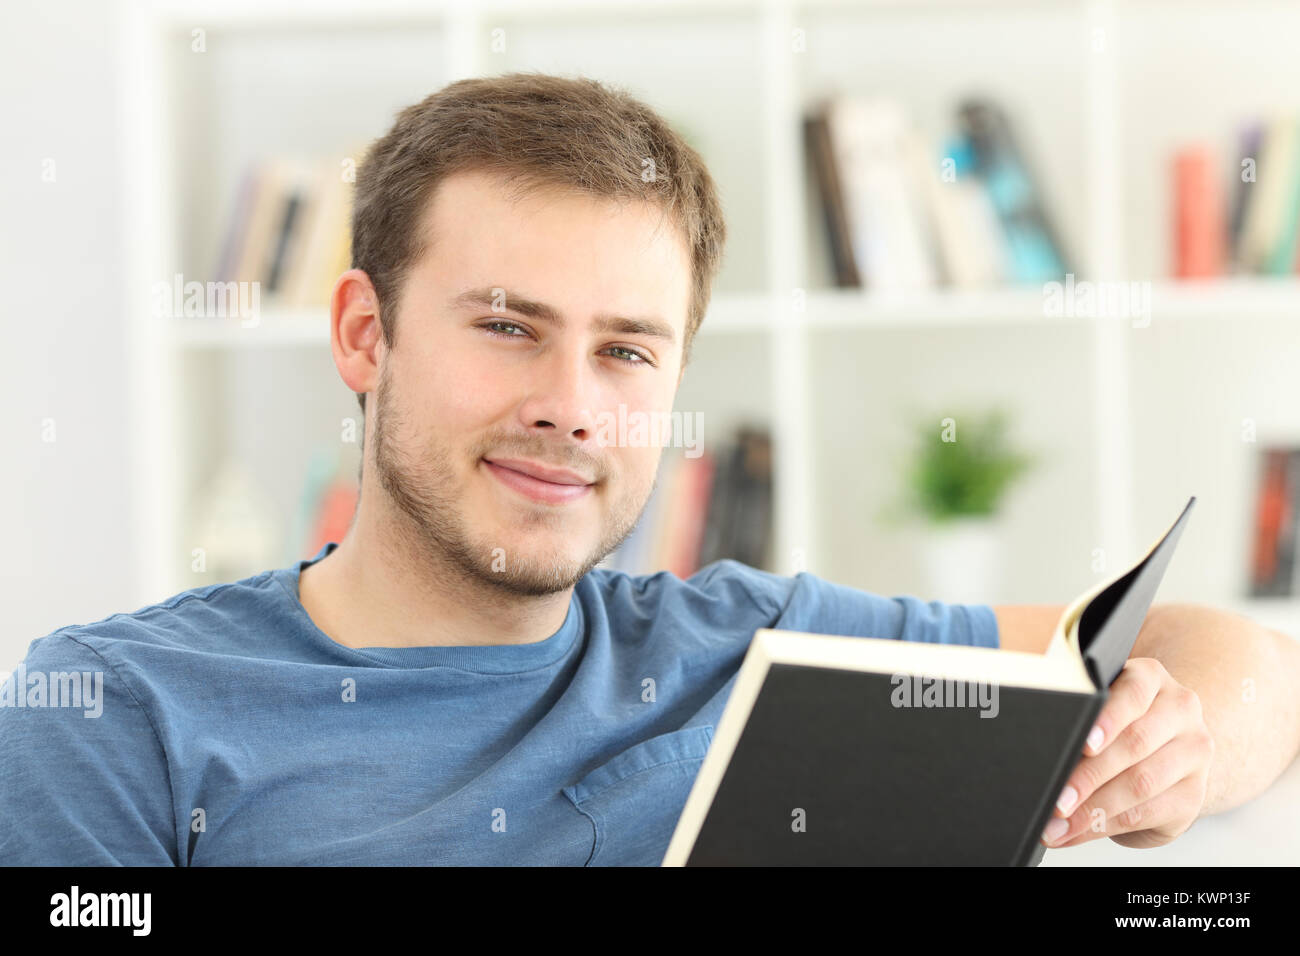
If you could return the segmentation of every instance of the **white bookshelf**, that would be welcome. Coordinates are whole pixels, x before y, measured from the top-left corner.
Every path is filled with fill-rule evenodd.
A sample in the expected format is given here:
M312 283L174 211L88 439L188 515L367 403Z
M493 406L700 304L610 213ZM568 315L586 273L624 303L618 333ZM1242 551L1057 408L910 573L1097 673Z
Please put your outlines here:
M1300 318L1300 283L1249 278L1181 284L1150 268L1152 235L1132 222L1138 195L1163 186L1169 142L1193 129L1191 118L1151 131L1125 109L1135 83L1156 84L1137 61L1161 56L1156 22L1201 5L1168 3L874 2L451 2L212 2L162 2L125 6L122 32L129 209L127 294L133 310L130 374L140 441L131 457L140 531L130 542L143 604L202 582L189 575L182 522L195 476L216 452L199 437L215 421L240 440L294 408L277 397L283 367L332 391L326 417L357 406L330 366L327 310L264 311L255 329L215 320L154 319L148 312L148 289L177 270L202 271L225 225L222 213L241 163L265 138L270 148L316 133L310 118L257 115L262 96L278 110L277 66L256 59L279 49L262 32L286 39L284 75L311 70L332 36L350 36L357 51L338 71L374 64L340 89L338 143L381 134L394 111L458 77L525 68L582 73L626 85L703 136L705 157L723 189L731 232L726 259L678 406L716 410L722 422L750 414L769 423L776 445L774 570L789 574L798 566L875 591L893 568L890 557L853 558L873 546L874 529L858 526L869 506L853 497L844 520L834 508L860 485L881 492L870 440L824 410L843 406L864 419L891 415L880 398L863 396L915 363L917 402L949 383L968 394L1012 393L1026 419L1070 449L1059 469L1043 474L1007 527L1013 541L1034 548L1059 515L1069 542L1021 564L1017 578L1040 597L1009 591L995 600L1063 602L1088 583L1088 545L1104 547L1120 561L1136 555L1186 500L1174 470L1151 476L1150 422L1133 411L1159 348L1232 325L1245 360L1300 349L1289 324ZM1149 330L1114 321L1046 317L1041 288L892 295L832 288L804 161L799 119L808 101L829 90L889 86L930 133L958 94L974 84L1008 103L1081 278L1151 280L1153 321ZM1190 534L1235 542L1223 565L1242 566L1243 477L1238 464L1233 484L1206 489ZM1236 587L1188 568L1180 591L1228 601ZM265 389L265 405L247 398L214 412L211 388L231 374L243 395ZM1280 407L1261 415L1261 439L1300 431L1300 417ZM210 62L183 59L195 28L205 29ZM244 77L229 90L214 82L217 61ZM1238 19L1272 15L1276 4L1243 4ZM854 379L855 357L876 370L871 379ZM492 52L493 30L504 30L507 52ZM1069 582L1057 573L1036 568L1071 562ZM1235 63L1226 43L1211 71ZM1247 386L1248 367L1222 387ZM963 367L958 348L985 358ZM201 117L177 110L177 103L201 105ZM1245 101L1236 105L1243 117L1260 111ZM807 44L801 53L791 41L798 29ZM882 534L877 551L899 542Z

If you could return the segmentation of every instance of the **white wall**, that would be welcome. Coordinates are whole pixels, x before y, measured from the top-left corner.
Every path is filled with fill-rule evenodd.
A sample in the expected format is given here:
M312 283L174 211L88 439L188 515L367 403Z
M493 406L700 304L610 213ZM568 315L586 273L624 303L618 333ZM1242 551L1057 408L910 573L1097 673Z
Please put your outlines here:
M66 624L88 622L125 609L122 597L130 592L128 551L132 521L127 511L127 443L131 434L126 409L124 318L120 290L122 217L116 133L116 43L112 5L93 2L7 2L4 28L0 33L0 73L3 77L0 120L5 145L0 151L0 267L3 271L4 414L0 418L0 441L6 467L0 468L0 495L6 514L0 560L0 668L11 669L24 654L30 641ZM42 182L43 162L54 159L55 182ZM42 422L53 419L55 442L42 441Z

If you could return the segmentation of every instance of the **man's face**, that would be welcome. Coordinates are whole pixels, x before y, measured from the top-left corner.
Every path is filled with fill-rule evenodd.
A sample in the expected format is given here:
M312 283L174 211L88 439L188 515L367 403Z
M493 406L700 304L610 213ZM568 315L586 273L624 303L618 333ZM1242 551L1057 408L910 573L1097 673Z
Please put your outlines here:
M609 442L610 429L597 433L602 421L618 421L620 404L629 415L670 412L678 383L689 294L690 262L685 240L658 207L590 198L575 192L550 190L513 201L490 175L465 171L443 181L425 215L429 249L409 275L402 293L395 349L382 351L373 409L375 470L384 489L408 521L402 532L434 559L517 595L542 595L568 589L620 544L632 530L651 493L662 447L653 441L636 448ZM495 461L571 471L590 486L541 483ZM671 340L616 323L626 319L663 328ZM559 321L539 313L529 303L545 304Z

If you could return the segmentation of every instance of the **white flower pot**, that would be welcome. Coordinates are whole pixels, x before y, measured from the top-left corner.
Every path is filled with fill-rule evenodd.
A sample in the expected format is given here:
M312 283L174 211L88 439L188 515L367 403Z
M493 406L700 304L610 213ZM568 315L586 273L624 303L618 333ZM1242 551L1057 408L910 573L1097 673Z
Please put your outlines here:
M921 554L928 590L927 599L951 603L993 603L1000 596L1001 544L996 522L990 518L970 517L928 525L924 533Z

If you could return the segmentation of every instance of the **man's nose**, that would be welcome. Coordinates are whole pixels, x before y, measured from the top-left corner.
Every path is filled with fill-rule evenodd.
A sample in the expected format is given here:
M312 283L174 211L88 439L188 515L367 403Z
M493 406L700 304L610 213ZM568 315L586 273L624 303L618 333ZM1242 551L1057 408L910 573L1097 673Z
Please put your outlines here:
M526 427L547 429L579 441L590 441L595 435L598 374L588 354L579 350L563 350L558 348L537 368L538 378L520 412Z

